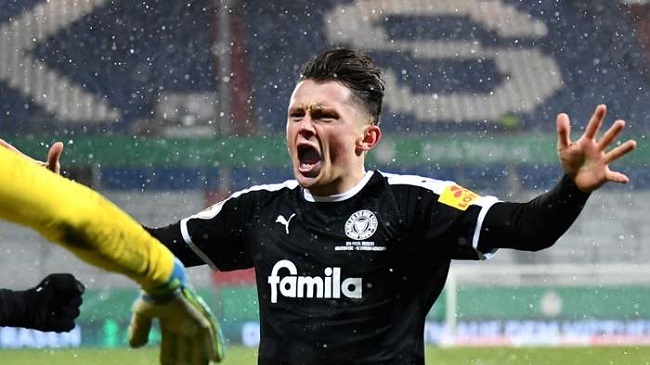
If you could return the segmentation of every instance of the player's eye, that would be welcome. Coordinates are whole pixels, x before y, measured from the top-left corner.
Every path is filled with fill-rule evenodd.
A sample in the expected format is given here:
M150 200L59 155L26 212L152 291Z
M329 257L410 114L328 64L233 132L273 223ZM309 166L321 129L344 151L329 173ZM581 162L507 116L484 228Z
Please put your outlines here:
M294 120L303 118L305 116L305 112L301 110L292 110L294 111L290 111L289 116L290 119Z
M317 110L312 113L312 117L314 120L318 120L326 122L332 121L338 118L338 116L336 113L329 111Z

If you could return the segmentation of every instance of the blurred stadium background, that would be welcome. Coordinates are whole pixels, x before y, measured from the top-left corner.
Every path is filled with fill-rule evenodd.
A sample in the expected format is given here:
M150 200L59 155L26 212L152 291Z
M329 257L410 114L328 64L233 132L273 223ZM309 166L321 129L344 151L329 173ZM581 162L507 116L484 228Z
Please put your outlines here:
M650 161L646 137L650 129L650 7L649 1L579 0L542 1L532 0L404 0L346 1L324 0L277 1L253 0L138 1L116 0L0 0L0 136L34 157L44 157L48 146L59 139L66 144L63 161L66 176L95 188L146 225L164 225L194 213L232 192L256 183L281 181L291 177L284 146L285 108L301 64L314 53L332 44L364 48L385 68L388 84L382 123L386 137L371 157L372 165L386 171L416 173L457 182L477 192L511 200L525 200L552 186L561 173L555 155L555 114L567 111L576 126L583 126L598 103L608 104L608 123L620 117L628 122L624 138L636 138L639 150L615 166L633 179L625 186L607 186L593 195L579 220L552 249L533 254L503 251L487 263L459 262L454 265L448 287L431 312L426 329L426 342L433 345L650 345L650 228L646 201L650 201ZM88 284L80 326L69 334L55 335L0 327L0 347L123 347L130 303L137 293L133 284L121 276L101 272L23 228L0 221L0 266L4 275L1 286L25 289L50 272L72 271ZM229 342L255 347L259 338L256 297L251 272L213 273L205 268L191 269L194 282L221 318Z

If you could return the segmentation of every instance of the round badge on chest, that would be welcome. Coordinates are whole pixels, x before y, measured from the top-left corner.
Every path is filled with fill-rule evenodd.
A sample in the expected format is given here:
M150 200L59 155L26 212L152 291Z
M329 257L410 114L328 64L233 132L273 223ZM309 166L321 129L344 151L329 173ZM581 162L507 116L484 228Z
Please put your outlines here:
M376 231L378 224L377 218L373 212L369 210L361 210L352 214L345 223L345 232L348 237L355 240L364 240L372 236Z

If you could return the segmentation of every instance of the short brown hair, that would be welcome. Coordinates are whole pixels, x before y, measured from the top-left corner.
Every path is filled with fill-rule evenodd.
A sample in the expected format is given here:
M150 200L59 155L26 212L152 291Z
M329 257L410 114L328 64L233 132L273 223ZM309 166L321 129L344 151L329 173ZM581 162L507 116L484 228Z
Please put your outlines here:
M382 74L383 70L375 65L373 61L368 55L356 50L345 48L337 48L323 51L316 55L303 66L300 76L300 81L308 79L320 81L337 81L348 87L365 108L372 119L373 124L379 124L379 117L381 112L385 86Z

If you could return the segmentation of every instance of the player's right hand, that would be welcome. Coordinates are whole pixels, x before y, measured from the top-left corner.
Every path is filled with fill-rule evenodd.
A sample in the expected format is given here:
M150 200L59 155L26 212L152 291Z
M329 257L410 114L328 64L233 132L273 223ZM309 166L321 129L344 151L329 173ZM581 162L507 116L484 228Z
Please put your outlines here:
M80 314L80 306L82 302L82 296L86 287L70 273L57 273L46 276L36 287L15 294L22 295L23 315L15 318L17 326L45 331L62 332L67 332L75 328L75 320Z
M169 283L162 288L146 291L133 303L131 322L129 328L129 342L132 347L140 347L147 344L153 318L159 320L162 337L160 355L160 364L167 365L207 365L211 361L219 363L224 359L224 348L223 337L216 319L205 302L192 288L187 281L184 267L177 259Z

